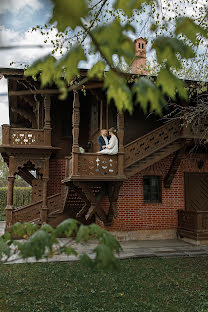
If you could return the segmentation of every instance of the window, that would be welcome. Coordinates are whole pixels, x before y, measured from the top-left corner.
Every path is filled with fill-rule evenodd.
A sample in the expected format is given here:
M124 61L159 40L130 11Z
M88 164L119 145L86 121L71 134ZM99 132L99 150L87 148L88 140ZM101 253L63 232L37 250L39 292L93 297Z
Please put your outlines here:
M142 42L142 49L144 49L144 44Z
M140 48L140 43L138 43L138 47Z
M160 176L144 176L143 179L144 200L146 202L161 202L161 180Z

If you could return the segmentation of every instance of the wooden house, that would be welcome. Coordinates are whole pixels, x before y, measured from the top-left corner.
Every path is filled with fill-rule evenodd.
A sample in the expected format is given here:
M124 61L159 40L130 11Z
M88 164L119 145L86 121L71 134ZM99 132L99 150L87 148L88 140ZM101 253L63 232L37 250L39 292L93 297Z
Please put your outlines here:
M190 128L182 127L177 119L166 124L157 115L146 116L139 106L135 106L133 115L118 113L114 104L108 105L102 81L90 80L85 84L85 94L82 90L70 91L66 100L60 101L54 89L41 95L39 82L24 76L24 71L19 69L0 69L1 74L8 80L10 125L2 125L2 143L0 151L9 168L7 205L6 210L6 230L10 229L11 225L17 222L35 222L39 224L48 223L55 226L68 217L76 218L85 224L94 222L114 233L121 239L168 239L175 238L177 234L184 238L199 241L206 241L208 237L208 160L206 151L200 151L190 154L189 149L204 137L205 124L201 125L201 130L196 134ZM96 153L98 151L97 138L102 128L108 129L113 126L116 128L119 141L119 155L100 155ZM13 208L13 192L15 175L19 175L32 186L32 204L23 207ZM81 77L86 77L87 70L80 70ZM84 153L80 152L80 146L84 149Z

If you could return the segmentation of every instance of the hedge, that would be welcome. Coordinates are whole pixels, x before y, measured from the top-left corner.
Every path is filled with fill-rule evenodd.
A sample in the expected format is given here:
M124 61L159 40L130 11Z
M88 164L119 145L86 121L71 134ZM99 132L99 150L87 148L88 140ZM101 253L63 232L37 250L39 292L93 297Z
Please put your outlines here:
M14 208L26 205L30 203L31 203L32 195L32 188L30 187L14 187ZM7 204L7 192L8 188L6 187L0 187L0 220L4 220L5 218L5 208Z

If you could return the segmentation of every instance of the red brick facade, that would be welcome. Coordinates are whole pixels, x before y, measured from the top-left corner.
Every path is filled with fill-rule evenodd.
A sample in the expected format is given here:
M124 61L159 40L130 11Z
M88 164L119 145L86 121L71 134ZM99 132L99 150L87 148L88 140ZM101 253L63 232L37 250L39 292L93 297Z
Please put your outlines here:
M149 167L138 174L134 175L125 182L121 188L117 205L117 213L118 215L111 227L106 227L107 230L112 231L131 231L154 230L175 230L177 226L177 210L185 208L184 181L184 172L208 172L208 161L205 154L191 156L184 156L179 167L177 172L169 189L164 188L164 179L170 167L173 156L172 155ZM161 176L162 199L162 203L145 203L143 197L143 175L157 175ZM48 185L48 196L61 192L61 181L65 175L65 159L52 159L50 162L50 179ZM199 170L198 167L198 162L201 158L204 162L203 169ZM102 203L108 210L109 204L107 197Z
M177 209L184 209L185 205L184 186L184 172L208 172L208 160L206 159L206 155L194 155L190 157L187 156L182 159L180 166L175 176L170 189L164 188L163 183L164 178L167 173L171 163L172 156L166 158L137 174L125 181L120 191L117 207L118 216L114 221L113 226L105 228L111 231L127 231L150 230L165 230L176 229L177 225ZM159 175L162 179L162 203L144 203L143 194L143 175ZM204 166L200 171L197 164L200 159L204 159Z
M61 192L61 181L64 179L65 175L65 159L51 159L49 163L49 172L48 191L48 196L50 196L58 193Z

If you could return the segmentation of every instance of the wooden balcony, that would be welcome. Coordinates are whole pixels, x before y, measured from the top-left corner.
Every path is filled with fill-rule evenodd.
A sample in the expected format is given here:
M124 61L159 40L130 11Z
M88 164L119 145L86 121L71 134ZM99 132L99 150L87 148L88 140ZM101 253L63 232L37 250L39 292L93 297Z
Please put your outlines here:
M180 236L192 239L199 241L200 240L208 240L208 211L194 211L178 210L178 227L177 231Z
M17 128L13 128L9 125L2 125L2 146L4 147L8 147L19 148L17 147L26 148L51 148L51 130L49 129L37 129Z
M122 160L123 156L122 152L117 155L100 155L96 153L83 153L85 154L77 153L73 153L71 157L66 157L66 168L65 179L62 181L65 182L72 180L86 181L101 181L105 180L107 181L124 180L125 178L123 171L123 165Z

